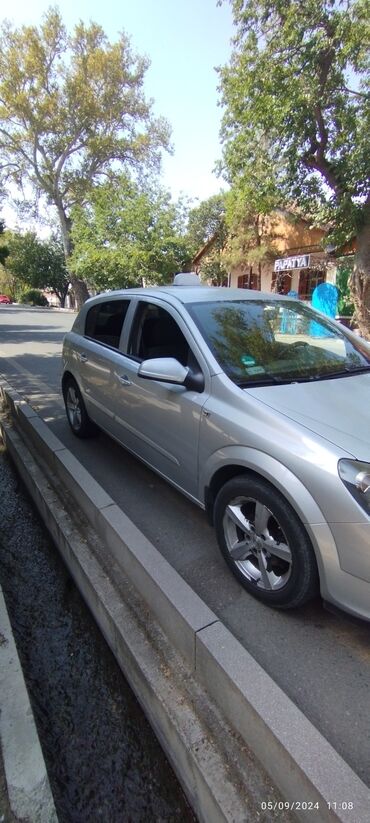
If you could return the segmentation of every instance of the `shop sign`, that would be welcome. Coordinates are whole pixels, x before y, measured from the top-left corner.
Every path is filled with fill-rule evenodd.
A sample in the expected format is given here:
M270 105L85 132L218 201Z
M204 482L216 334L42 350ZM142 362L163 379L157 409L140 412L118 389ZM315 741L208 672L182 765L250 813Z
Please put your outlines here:
M295 269L300 269L309 267L310 263L310 255L299 255L301 256L290 257L283 259L279 259L275 260L274 271L277 272Z

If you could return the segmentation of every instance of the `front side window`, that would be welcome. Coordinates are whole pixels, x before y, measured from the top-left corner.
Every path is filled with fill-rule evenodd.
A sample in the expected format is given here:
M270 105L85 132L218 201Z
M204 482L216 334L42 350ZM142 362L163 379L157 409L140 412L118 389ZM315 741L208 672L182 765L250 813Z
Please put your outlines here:
M341 330L320 314L303 304L292 301L245 301L241 300L192 304L189 309L205 340L219 364L229 377L240 386L258 385L326 379L370 370L370 350L360 339L355 342L350 341Z
M157 358L173 357L186 366L189 359L189 346L185 337L173 317L164 309L158 305L144 302L139 304L128 352L133 356L141 360Z
M113 300L97 303L89 309L86 317L85 328L85 336L96 341L111 347L118 348L124 319L129 305L129 300Z

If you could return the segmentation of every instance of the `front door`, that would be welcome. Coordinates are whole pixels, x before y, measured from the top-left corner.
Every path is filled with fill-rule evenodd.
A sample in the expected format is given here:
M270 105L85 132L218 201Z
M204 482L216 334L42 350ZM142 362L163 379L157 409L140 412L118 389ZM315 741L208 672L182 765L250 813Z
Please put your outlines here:
M141 301L137 308L127 356L122 355L120 370L115 369L112 390L114 397L115 423L115 435L136 454L191 497L197 499L198 483L198 451L201 411L208 397L207 380L205 389L199 393L181 386L143 378L137 375L140 364L143 360L160 357L174 357L184 365L196 370L205 370L205 365L183 322L175 310L165 309L158 304Z

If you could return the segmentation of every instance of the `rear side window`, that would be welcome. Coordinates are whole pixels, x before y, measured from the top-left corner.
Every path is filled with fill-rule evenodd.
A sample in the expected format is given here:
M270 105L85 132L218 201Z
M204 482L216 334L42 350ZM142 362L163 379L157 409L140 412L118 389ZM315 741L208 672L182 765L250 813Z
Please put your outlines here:
M113 301L106 301L96 304L90 308L87 314L85 324L85 336L89 338L111 347L118 348L123 324L129 304L129 300L115 300Z

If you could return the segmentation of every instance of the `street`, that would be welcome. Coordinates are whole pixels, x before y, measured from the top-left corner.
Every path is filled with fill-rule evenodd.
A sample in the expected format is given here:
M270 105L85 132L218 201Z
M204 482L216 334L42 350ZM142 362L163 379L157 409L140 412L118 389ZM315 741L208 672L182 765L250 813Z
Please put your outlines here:
M219 553L214 532L208 525L204 513L193 505L103 434L93 441L79 441L70 433L60 392L61 350L63 335L72 325L75 314L43 309L29 309L14 306L0 308L0 371L19 392L25 395L50 427L157 548L210 607L362 779L365 783L370 783L370 715L369 711L370 657L369 625L345 616L328 613L319 599L299 611L282 613L263 606L246 593L228 571Z

